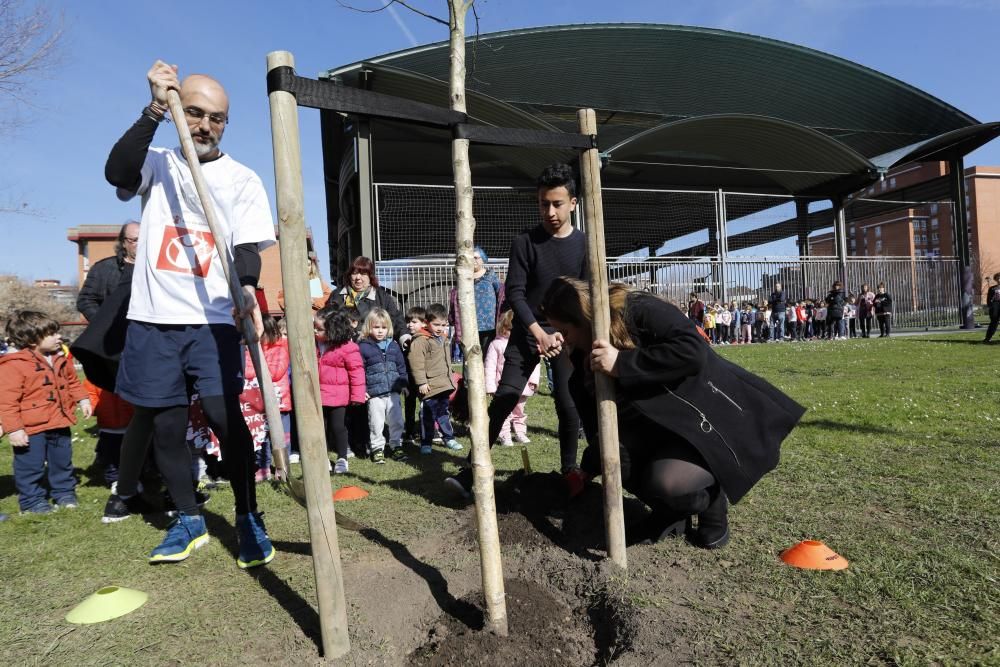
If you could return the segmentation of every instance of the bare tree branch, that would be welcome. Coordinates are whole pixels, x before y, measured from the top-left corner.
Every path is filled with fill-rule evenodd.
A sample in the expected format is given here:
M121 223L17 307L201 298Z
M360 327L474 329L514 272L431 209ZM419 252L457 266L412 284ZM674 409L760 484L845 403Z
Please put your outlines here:
M393 4L397 4L419 15L449 27L449 22L418 9L409 4L403 0L390 0L381 7L374 9L365 9L349 5L341 0L336 0L338 5L344 8L361 13L372 14L384 11Z
M53 18L48 9L40 5L27 10L20 0L0 0L0 95L21 99L33 78L52 65L58 57L58 45L63 33L63 17Z

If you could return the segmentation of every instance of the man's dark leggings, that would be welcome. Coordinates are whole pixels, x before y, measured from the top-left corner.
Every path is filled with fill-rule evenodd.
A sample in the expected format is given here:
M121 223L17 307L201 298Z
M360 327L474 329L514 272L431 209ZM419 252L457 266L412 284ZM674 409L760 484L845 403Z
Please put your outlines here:
M119 495L129 496L137 494L137 483L150 438L154 440L154 456L167 490L179 511L189 515L197 515L199 511L194 494L190 449L186 439L189 405L181 405L162 408L136 406L134 415L124 438L117 491ZM201 397L202 408L207 422L219 441L223 460L234 494L237 514L246 514L257 510L255 490L252 478L255 467L252 439L241 412L238 395Z
M530 376L540 359L533 336L515 332L510 338L504 357L504 368L496 391L488 409L489 419L489 442L491 447L498 437L503 423L515 407ZM561 467L564 472L577 464L577 446L580 424L579 416L569 390L569 380L574 368L566 351L549 361L553 369L553 393L558 421Z

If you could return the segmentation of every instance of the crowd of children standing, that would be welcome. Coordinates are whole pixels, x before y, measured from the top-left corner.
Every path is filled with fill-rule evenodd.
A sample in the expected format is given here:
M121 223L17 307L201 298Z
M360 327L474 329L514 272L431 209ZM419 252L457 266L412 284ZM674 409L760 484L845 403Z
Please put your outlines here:
M700 325L711 343L717 345L730 345L784 341L835 340L872 337L877 324L878 338L891 336L893 313L892 299L884 283L879 283L874 292L868 284L863 284L857 292L845 292L841 281L836 281L823 299L788 299L779 282L768 297L752 301L721 303L717 301L705 301L696 293L690 294L686 309L688 317Z

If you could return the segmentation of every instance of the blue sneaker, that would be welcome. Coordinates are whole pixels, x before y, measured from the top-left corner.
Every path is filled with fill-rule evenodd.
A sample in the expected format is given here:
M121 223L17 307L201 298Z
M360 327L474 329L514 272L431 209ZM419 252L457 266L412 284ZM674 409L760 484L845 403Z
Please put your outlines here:
M425 444L420 446L420 453L423 455L428 455L432 454L432 446L429 444Z
M5 521L9 518L7 514L1 513L0 514L0 522L4 522Z
M445 444L446 448L453 451L458 451L463 449L463 445L458 442L458 441L454 439L449 439Z
M239 553L237 564L239 568L245 569L266 564L273 560L275 551L266 531L262 518L262 513L251 513L236 516L236 525L239 541Z
M30 514L43 515L52 513L54 509L47 501L43 501L29 508L22 510L20 514Z
M187 558L193 550L201 547L208 543L209 539L204 519L201 515L186 515L180 512L168 529L165 537L161 544L152 551L149 558L149 563L178 562Z

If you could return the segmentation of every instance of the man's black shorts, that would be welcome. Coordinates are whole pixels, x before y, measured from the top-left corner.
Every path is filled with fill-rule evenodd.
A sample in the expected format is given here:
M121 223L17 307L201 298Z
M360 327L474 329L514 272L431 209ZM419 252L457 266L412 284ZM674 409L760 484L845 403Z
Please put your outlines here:
M237 395L243 391L243 351L240 334L235 326L223 324L179 325L162 325L130 320L118 372L116 388L119 395L132 404L145 407L164 407L188 404L190 393L196 391L202 396Z

